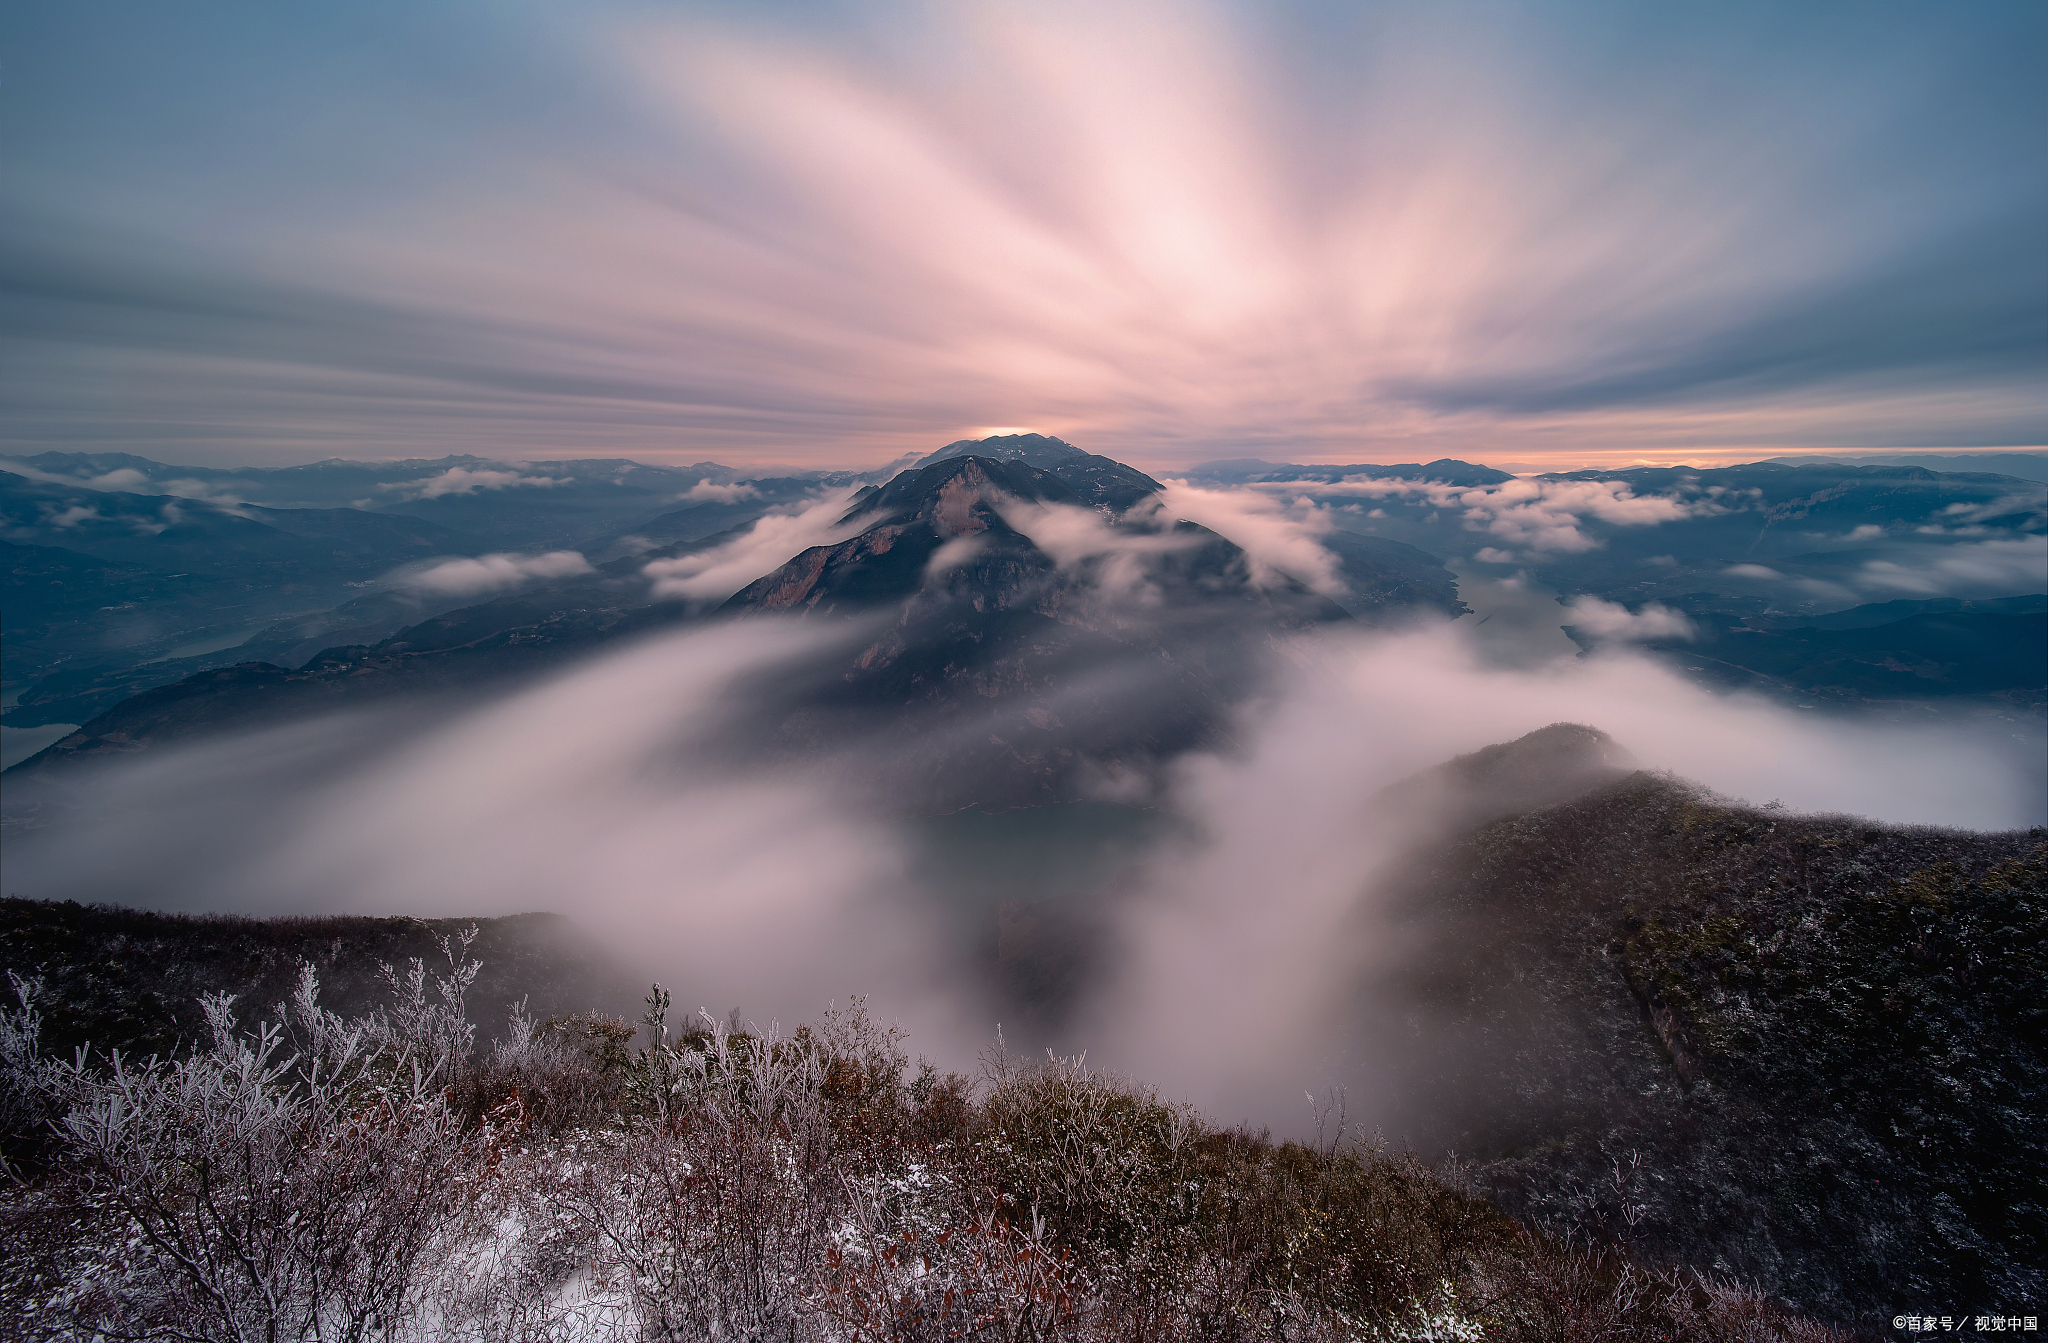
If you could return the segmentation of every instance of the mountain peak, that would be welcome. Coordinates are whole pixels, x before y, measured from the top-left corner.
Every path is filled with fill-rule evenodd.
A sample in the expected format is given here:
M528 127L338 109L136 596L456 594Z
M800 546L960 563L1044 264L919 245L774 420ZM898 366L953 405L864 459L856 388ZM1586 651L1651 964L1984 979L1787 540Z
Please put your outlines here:
M996 435L984 439L955 441L924 459L922 465L966 457L1022 463L1055 476L1088 503L1118 515L1163 488L1159 482L1132 467L1109 458L1087 452L1055 437L1033 433Z
M1056 437L1034 433L1016 433L990 436L982 439L958 439L924 458L925 463L948 458L966 456L979 456L1005 460L1027 460L1036 465L1088 456L1084 451Z
M1063 503L1086 508L1090 502L1051 472L1017 459L1006 460L978 455L958 455L928 462L900 473L875 493L860 498L842 521L871 516L877 523L905 523L919 518L934 522L946 536L958 529L941 526L944 517L998 493L1024 500Z

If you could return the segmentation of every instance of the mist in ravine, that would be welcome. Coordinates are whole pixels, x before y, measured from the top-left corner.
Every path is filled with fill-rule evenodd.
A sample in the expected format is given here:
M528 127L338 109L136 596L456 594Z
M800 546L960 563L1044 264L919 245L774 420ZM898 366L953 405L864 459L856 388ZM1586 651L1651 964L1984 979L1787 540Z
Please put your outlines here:
M1012 1047L1055 1047L1143 1077L1219 1118L1296 1131L1309 1119L1303 1092L1346 1086L1353 1123L1386 1118L1410 1047L1398 1002L1372 991L1406 950L1381 904L1401 857L1432 834L1430 818L1387 802L1382 790L1445 760L1562 720L1601 728L1642 768L1670 772L1731 798L1898 822L1997 830L2040 823L2039 762L1994 729L1922 729L1794 712L1759 700L1710 695L1629 651L1575 659L1479 615L1407 632L1301 634L1279 649L1262 693L1240 708L1225 745L1172 759L1145 778L1104 774L1100 798L996 815L902 816L862 783L864 750L835 748L829 757L735 760L732 706L786 681L860 632L858 625L761 618L699 626L605 653L545 682L460 708L420 701L162 751L73 778L54 822L18 835L6 855L9 894L263 915L352 913L482 917L543 908L565 914L608 944L624 968L621 1003L658 978L686 1005L794 1022L856 992L908 1028L914 1051L961 1068L1001 1030ZM1022 983L1000 953L1022 939L1039 980ZM1473 604L1504 611L1514 598L1473 585Z

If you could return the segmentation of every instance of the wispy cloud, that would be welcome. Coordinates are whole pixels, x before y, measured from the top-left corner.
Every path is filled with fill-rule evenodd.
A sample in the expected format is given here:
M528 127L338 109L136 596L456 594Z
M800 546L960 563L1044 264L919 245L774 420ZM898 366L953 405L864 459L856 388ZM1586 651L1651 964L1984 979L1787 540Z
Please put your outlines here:
M1295 514L1314 523L1314 506L1301 496L1415 500L1460 517L1464 529L1500 542L1486 546L1479 558L1498 563L1514 562L1520 554L1538 556L1579 553L1599 548L1604 542L1582 529L1587 519L1618 527L1646 527L1727 512L1743 503L1724 490L1636 494L1627 481L1518 479L1496 485L1465 487L1435 482L1356 476L1332 483L1308 481L1261 481L1248 490L1278 500L1293 498ZM1210 506L1242 511L1246 491L1217 491Z
M1152 576L1153 565L1161 557L1193 550L1209 539L1197 531L1171 531L1171 518L1141 504L1127 513L1125 526L1115 526L1098 511L1077 506L1024 501L999 495L989 500L1007 523L1028 538L1068 574L1081 577L1097 591L1112 598L1145 602L1160 595Z
M641 569L644 576L652 580L652 596L714 605L813 546L836 543L858 533L860 519L843 522L855 488L847 487L833 490L799 510L773 512L757 520L740 535L717 546L680 557L651 561Z
M563 550L531 555L495 553L472 558L456 558L435 562L420 568L405 570L388 580L393 586L425 595L453 597L477 596L511 591L537 580L577 576L594 572L581 553Z
M1162 512L1206 526L1246 550L1255 583L1267 583L1271 574L1283 574L1327 596L1342 599L1350 594L1339 573L1337 558L1314 539L1333 525L1326 509L1299 498L1291 501L1277 498L1270 492L1202 489L1177 480L1168 483L1159 506Z
M913 833L873 789L874 755L733 749L734 707L760 691L813 684L819 665L843 666L873 634L857 626L767 617L709 624L608 651L549 680L449 711L445 703L406 706L116 758L66 784L92 811L27 833L8 847L10 889L54 900L130 890L167 909L470 916L549 908L565 912L689 1002L792 1019L855 991L914 1028L919 1049L963 1065L1006 1017L988 997L982 965L952 937L969 888L922 886ZM1101 911L1119 932L1062 1044L1141 1074L1229 1119L1288 1125L1299 1092L1352 1068L1366 1119L1398 1062L1381 1051L1408 1030L1404 1019L1366 1020L1335 1007L1401 944L1377 918L1388 864L1418 838L1417 818L1376 801L1385 786L1453 756L1563 719L1606 729L1647 768L1669 769L1731 795L1904 821L1997 827L2038 823L2042 765L1995 723L1982 731L1804 715L1753 698L1713 695L1628 649L1506 668L1481 655L1464 623L1386 636L1329 631L1298 643L1267 692L1242 712L1228 750L1185 754L1128 791L1179 824L1167 840L1130 855ZM1016 706L977 697L959 730L988 734Z
M1654 602L1633 610L1622 604L1582 594L1571 601L1564 612L1564 622L1601 641L1622 642L1670 639L1691 640L1698 635L1692 620L1684 613Z
M681 501L696 502L733 503L759 497L759 490L751 484L743 482L719 483L702 479L678 497Z
M548 488L571 483L568 479L527 475L515 470L480 469L452 467L440 473L422 480L384 483L375 487L379 492L392 493L402 500L427 499L520 487Z
M1866 589L1922 595L1993 595L2026 594L2048 590L2048 536L2032 535L1953 544L1933 554L1920 556L1908 565L1878 558L1865 562L1853 577Z

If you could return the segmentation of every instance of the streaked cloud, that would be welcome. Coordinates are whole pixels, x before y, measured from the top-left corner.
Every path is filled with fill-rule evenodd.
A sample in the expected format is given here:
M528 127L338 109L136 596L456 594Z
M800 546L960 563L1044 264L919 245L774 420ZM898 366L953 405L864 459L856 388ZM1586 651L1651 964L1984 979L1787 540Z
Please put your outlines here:
M2031 60L2047 21L2037 6L1731 5L1685 12L1586 0L1561 5L1077 3L959 7L596 3L553 14L461 0L426 11L380 0L313 17L226 2L173 15L81 2L3 21L22 64L0 96L12 118L6 216L8 422L19 451L76 445L220 462L473 452L510 458L596 454L866 466L994 424L1035 427L1148 466L1247 454L1298 460L1629 460L1797 447L1958 446L2048 442L2039 312L2048 297L2048 185L2010 165L2035 158L2048 107Z

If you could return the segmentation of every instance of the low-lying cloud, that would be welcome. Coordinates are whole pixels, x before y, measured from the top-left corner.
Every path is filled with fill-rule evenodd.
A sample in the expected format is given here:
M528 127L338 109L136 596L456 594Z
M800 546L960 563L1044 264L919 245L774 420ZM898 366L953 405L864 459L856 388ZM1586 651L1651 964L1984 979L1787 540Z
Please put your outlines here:
M1949 596L1976 598L2037 594L2048 590L2048 536L2040 533L2010 533L1978 539L1894 540L1846 554L1832 563L1826 555L1810 555L1766 564L1747 562L1718 568L1720 577L1779 588L1832 608L1899 598Z
M404 571L388 580L394 587L424 595L448 597L480 596L512 591L534 581L570 577L595 572L581 553L565 549L532 555L505 552L437 561L421 568Z
M1332 484L1316 481L1261 481L1248 488L1271 496L1310 495L1325 498L1349 495L1369 499L1410 499L1458 516L1465 530L1490 539L1491 562L1509 563L1521 558L1576 554L1598 549L1605 543L1582 528L1589 519L1616 527L1645 527L1726 513L1733 507L1721 497L1726 491L1671 492L1639 496L1627 481L1518 479L1493 485L1460 487L1442 482L1353 476ZM1218 498L1231 499L1238 492L1221 492Z
M437 475L420 480L379 484L376 489L381 492L395 492L401 501L427 500L454 495L470 495L480 491L524 487L549 488L573 483L570 479L526 475L516 470L478 469L451 467Z
M1598 640L1614 642L1645 641L1674 639L1691 640L1697 636L1697 629L1686 613L1652 602L1633 610L1623 604L1581 594L1566 605L1563 622Z
M679 501L721 503L728 504L758 498L760 492L754 485L744 482L719 483L707 479L696 482L689 490L678 496Z
M124 467L101 473L66 474L47 471L15 459L0 458L0 470L38 482L93 490L98 492L172 496L203 501L240 515L239 507L244 501L242 496L230 489L197 478L180 478L161 481L154 480L139 469Z
M1173 529L1178 522L1194 523L1238 546L1244 553L1250 583L1268 589L1292 581L1339 600L1351 595L1339 572L1339 559L1316 539L1334 528L1329 509L1305 499L1283 500L1247 490L1211 490L1171 480L1160 493L1132 506L1115 525L1098 510L998 496L992 502L1006 522L1028 537L1066 572L1085 575L1104 594L1130 596L1152 590L1147 572L1159 557L1198 548L1210 539L1199 532Z
M545 683L452 710L426 703L145 754L78 782L87 811L8 846L8 887L14 894L250 912L482 916L553 908L602 936L636 972L674 986L682 1003L794 1020L858 990L912 1029L914 1048L962 1066L1003 1021L1019 1036L1018 1006L990 993L977 942L1002 877L988 856L945 883L920 877L918 831L867 785L861 758L732 752L733 707L766 687L801 684L819 658L850 657L866 635L839 622L761 618L707 625L606 653ZM1511 667L1486 655L1487 627L1464 622L1398 634L1328 633L1296 641L1266 693L1242 712L1229 748L1181 756L1129 794L1179 822L1081 900L1105 950L1075 1010L1047 1041L1133 1071L1219 1117L1300 1129L1300 1092L1346 1080L1367 1123L1398 1082L1400 1021L1361 1015L1355 990L1401 952L1377 909L1387 865L1417 833L1376 799L1385 786L1455 755L1562 720L1602 727L1638 758L1734 797L1911 822L2002 828L2040 821L2041 764L1996 730L1910 727L1798 714L1755 698L1713 695L1626 648Z
M2048 536L2038 534L1953 544L1910 565L1877 558L1863 563L1855 578L1863 587L1877 591L1918 595L1995 595L2048 591Z
M1340 599L1351 595L1338 572L1337 558L1314 539L1334 526L1328 510L1300 497L1286 501L1267 492L1247 490L1210 490L1171 480L1161 494L1164 512L1208 527L1246 551L1255 584L1270 585L1272 574L1283 574L1324 595Z
M1024 535L1069 575L1081 577L1106 596L1147 601L1159 595L1149 571L1160 557L1196 548L1208 540L1198 533L1170 531L1170 521L1153 505L1139 504L1130 515L1131 526L1117 527L1096 510L1069 505L1020 500L1007 495L996 495L989 501L1006 523Z
M711 548L678 557L648 562L640 572L652 581L651 594L658 599L680 599L708 605L720 602L810 547L843 541L859 533L861 521L843 522L856 487L835 489L799 510L770 512L733 539Z
M1353 1088L1353 1120L1392 1114L1409 1029L1399 1018L1360 1019L1359 992L1397 964L1404 946L1375 901L1390 865L1417 837L1412 814L1388 810L1378 790L1451 757L1564 720L1603 728L1647 768L1666 770L1752 804L1778 799L1792 809L1991 829L2040 823L2044 804L2040 765L1987 730L1932 729L1798 714L1755 697L1713 695L1626 648L1519 669L1487 659L1463 624L1386 636L1324 635L1246 725L1241 753L1183 758L1165 793L1188 827L1150 858L1121 909L1118 942L1129 954L1062 1042L1194 1100L1212 1114L1301 1132L1303 1091L1341 1080Z
M1667 495L1638 496L1626 482L1516 480L1478 491L1468 490L1459 499L1467 523L1511 545L1522 546L1533 552L1575 552L1593 549L1600 543L1579 530L1581 522L1588 517L1616 526L1653 526L1724 509L1712 500L1687 501Z

